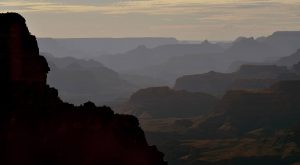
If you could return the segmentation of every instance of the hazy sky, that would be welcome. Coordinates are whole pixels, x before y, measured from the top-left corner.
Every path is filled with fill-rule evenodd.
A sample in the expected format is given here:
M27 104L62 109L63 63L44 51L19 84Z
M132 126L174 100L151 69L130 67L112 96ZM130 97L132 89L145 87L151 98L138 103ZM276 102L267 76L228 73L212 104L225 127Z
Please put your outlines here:
M141 37L145 36L175 37L179 39L190 40L201 40L205 39L214 40L230 40L242 35L245 36L254 36L268 35L277 30L300 30L300 0L25 0L0 0L0 12L15 11L20 13L27 19L27 23L32 33L39 37L58 37L62 38L69 37Z

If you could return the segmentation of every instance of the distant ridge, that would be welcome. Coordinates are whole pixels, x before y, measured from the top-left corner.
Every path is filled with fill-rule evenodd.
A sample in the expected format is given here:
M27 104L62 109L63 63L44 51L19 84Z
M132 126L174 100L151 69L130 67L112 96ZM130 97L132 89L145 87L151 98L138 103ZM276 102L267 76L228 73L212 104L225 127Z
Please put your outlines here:
M273 33L272 36L283 36L296 37L296 35L300 35L300 31L277 31Z
M58 57L64 57L69 56L71 53L73 57L82 58L89 58L99 56L105 54L113 54L120 53L131 50L135 48L140 45L144 45L147 47L151 48L167 44L176 44L179 42L174 38L162 38L146 37L144 38L38 38L39 47L41 51L53 54Z

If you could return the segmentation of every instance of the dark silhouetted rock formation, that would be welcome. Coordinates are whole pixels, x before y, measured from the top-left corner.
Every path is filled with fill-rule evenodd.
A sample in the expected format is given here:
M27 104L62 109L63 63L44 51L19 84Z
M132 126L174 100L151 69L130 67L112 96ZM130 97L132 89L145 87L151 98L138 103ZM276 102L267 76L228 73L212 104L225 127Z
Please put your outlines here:
M0 31L1 37L0 43L1 59L1 75L4 75L2 83L20 82L25 84L37 84L42 85L46 84L47 72L50 70L44 57L39 56L39 51L35 37L30 34L25 24L24 18L14 14L6 14L1 16L1 27Z
M120 115L116 114L108 107L96 107L93 103L88 102L78 107L63 102L59 99L57 90L49 87L46 83L46 78L49 68L45 58L39 55L39 51L35 37L29 33L23 17L14 13L9 13L5 14L0 14L0 59L1 84L0 139L0 164L6 165L65 165L69 164L76 165L90 165L95 164L116 165L120 164L125 165L155 165L166 164L163 159L163 154L158 151L155 146L148 146L143 130L139 126L139 122L135 117L128 115Z

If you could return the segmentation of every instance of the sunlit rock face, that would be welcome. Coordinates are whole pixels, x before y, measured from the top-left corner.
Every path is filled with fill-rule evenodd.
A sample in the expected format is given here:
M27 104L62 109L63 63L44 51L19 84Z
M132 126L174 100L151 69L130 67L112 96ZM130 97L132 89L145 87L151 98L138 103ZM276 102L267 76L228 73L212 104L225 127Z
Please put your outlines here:
M154 165L167 164L163 159L163 154L157 150L155 146L149 146L145 138L143 130L139 127L139 121L133 116L116 114L108 107L96 107L93 103L88 102L78 107L71 104L65 103L59 98L57 90L49 87L46 83L47 75L49 68L47 62L44 57L39 55L39 51L35 37L29 33L23 17L18 14L12 13L0 14L0 52L1 94L0 107L0 164L19 165L65 165L69 164L76 165L92 165L96 164L115 165L121 164L128 165Z

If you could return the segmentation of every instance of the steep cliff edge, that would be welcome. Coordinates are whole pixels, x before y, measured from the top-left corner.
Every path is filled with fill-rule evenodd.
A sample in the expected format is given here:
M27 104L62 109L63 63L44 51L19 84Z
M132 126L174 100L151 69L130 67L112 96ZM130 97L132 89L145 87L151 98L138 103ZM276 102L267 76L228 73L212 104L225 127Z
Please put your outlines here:
M108 164L141 165L154 165L167 164L163 159L163 154L157 150L155 146L149 146L145 138L143 130L140 128L138 120L133 116L116 114L108 107L96 107L93 103L88 102L81 106L77 107L71 104L65 103L59 99L57 90L49 87L46 83L47 75L49 68L47 62L44 57L39 55L39 51L35 37L31 35L25 23L25 19L18 14L12 13L0 14L0 72L1 78L0 85L1 90L0 133L0 164L21 165L19 164L28 165L49 164L62 165L70 164L77 165Z

